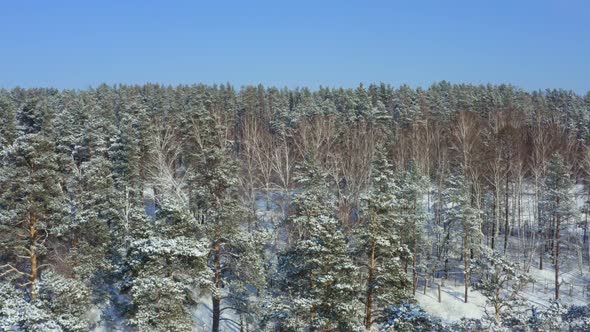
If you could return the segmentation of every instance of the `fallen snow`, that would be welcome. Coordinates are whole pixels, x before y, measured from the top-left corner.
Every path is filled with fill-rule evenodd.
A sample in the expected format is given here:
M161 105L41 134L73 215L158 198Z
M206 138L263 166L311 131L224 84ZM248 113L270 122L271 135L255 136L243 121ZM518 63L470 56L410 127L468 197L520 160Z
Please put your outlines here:
M426 295L423 294L423 288L419 287L416 293L416 299L422 308L431 315L435 316L448 323L459 321L462 317L479 319L483 317L486 299L480 292L470 289L468 303L464 303L464 288L462 284L455 286L453 284L449 285L447 280L447 284L441 288L441 303L438 303L438 292L436 284L432 287L428 286Z

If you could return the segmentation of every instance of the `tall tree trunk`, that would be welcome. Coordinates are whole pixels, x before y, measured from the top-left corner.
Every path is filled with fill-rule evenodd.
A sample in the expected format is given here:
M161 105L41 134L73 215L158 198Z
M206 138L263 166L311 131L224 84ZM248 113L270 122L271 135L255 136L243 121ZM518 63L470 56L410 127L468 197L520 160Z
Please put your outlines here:
M221 283L221 277L220 273L221 268L220 257L220 245L218 241L214 245L214 283L215 287L218 292L212 296L213 313L212 332L219 332L221 314L220 301L220 294L219 294Z
M539 249L540 254L539 257L540 258L539 265L539 270L543 270L543 258L545 249L545 245L543 244L542 244ZM545 234L541 233L540 237L543 242L544 240L544 235Z
M314 322L315 310L313 305L314 304L310 305L310 327L309 331L313 332L314 330ZM311 291L314 287L314 279L313 272L314 271L310 272L310 289Z
M522 181L519 185L517 195L517 207L518 205L517 212L517 222L518 231L520 231L522 227L523 229L522 222L522 190L523 192L522 185Z
M469 269L469 258L468 237L467 232L468 230L466 226L464 226L463 245L463 250L464 272L464 302L468 304L468 298L469 280L470 276Z
M38 281L38 257L36 247L38 234L37 225L38 220L35 213L31 213L30 216L29 233L30 241L29 252L29 256L31 267L31 272L29 276L29 280L31 289L31 298L35 300L38 296L38 289L37 285Z
M583 240L583 244L586 244L588 240L588 226L589 224L588 215L590 211L590 204L588 203L586 203L586 209L584 227ZM587 202L589 202L590 200L590 186L588 187L589 191L587 194Z
M588 221L588 213L585 213L585 219L583 231L583 244L586 244L587 240Z
M540 200L539 187L539 181L537 176L535 182L535 194L536 212L537 218L536 216L537 226L539 229L539 238L541 242L539 249L539 270L543 270L543 259L545 248L545 235L541 226L541 205L539 201Z
M506 254L507 250L509 235L509 184L508 171L507 171L505 183L505 216L504 237L504 244L503 248L504 250L504 254Z
M332 282L328 283L326 292L327 296L327 298L331 298L332 296ZM329 317L333 317L333 304L332 302L328 302L328 313ZM328 324L326 330L328 332L332 332L333 330L333 320L332 318L328 320Z
M494 307L495 313L494 311L496 323L500 323L501 322L500 313L501 307L500 302L501 304L500 297L500 288L496 288L495 293L495 298Z
M555 221L555 229L554 246L555 252L554 256L555 262L555 299L558 300L559 298L559 290L560 286L559 279L559 265L560 243L560 225L561 221L559 213L557 213ZM557 205L559 208L559 198L557 198Z
M376 244L374 240L371 245L371 249L369 267L367 285L367 290L365 314L365 326L367 330L371 330L372 320L372 313L373 291L374 272L375 266L375 256ZM414 290L415 293L415 287Z
M550 234L548 235L549 239L549 244L548 251L550 252L551 256L551 261L554 266L555 264L555 240L556 234L555 229L556 221L555 217L551 220L550 227Z
M492 252L495 248L495 242L497 235L499 224L500 213L499 196L499 192L497 189L494 198L494 220L492 226L492 231L491 246Z
M416 225L414 221L413 226L413 247L412 266L413 270L412 274L413 280L414 296L415 294L415 290L417 286L417 272L416 268L417 264L417 251L418 245L416 235L417 237L416 230Z

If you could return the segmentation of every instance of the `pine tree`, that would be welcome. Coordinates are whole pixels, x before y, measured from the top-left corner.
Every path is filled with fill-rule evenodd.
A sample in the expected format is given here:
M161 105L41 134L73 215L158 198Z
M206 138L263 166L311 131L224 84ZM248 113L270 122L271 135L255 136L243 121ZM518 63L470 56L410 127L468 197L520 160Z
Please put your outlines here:
M91 296L92 288L93 284L85 284L82 280L64 277L53 271L50 270L44 273L40 283L40 300L37 306L49 314L61 328L63 331L80 332L88 331L93 327L93 323L89 319L89 313L92 307Z
M238 199L238 165L231 150L232 146L226 135L227 124L222 119L213 117L203 106L197 106L192 124L193 136L189 138L195 151L190 155L191 170L188 177L190 204L191 210L201 223L210 245L210 268L212 275L212 293L213 314L212 331L219 331L223 311L230 310L249 316L253 313L249 286L259 290L265 282L261 262L264 233L246 228L242 221L246 220L247 211Z
M429 189L429 183L428 178L420 174L419 170L415 163L411 163L407 170L397 175L399 189L396 193L397 202L396 206L401 224L401 228L405 230L411 230L401 232L402 236L402 243L411 249L412 255L411 260L412 276L412 284L413 294L416 291L418 279L417 275L420 268L418 259L424 248L428 245L427 240L422 233L428 216L425 210L423 200L425 195ZM407 271L408 261L404 259L405 271Z
M366 289L363 293L365 306L364 324L366 328L370 330L374 321L380 321L385 318L374 314L374 312L380 313L386 308L409 298L408 288L410 284L400 262L410 259L411 254L406 245L402 243L402 229L403 221L398 197L400 189L395 182L395 176L385 154L381 151L373 163L372 176L372 186L370 190L363 198L363 215L364 223L357 227L356 232L359 240L361 263L366 273ZM408 189L403 199L412 199Z
M116 113L117 119L117 126L115 134L109 147L109 158L113 165L113 173L117 189L124 192L128 191L132 200L138 202L142 201L143 195L145 175L144 171L148 152L148 138L146 137L150 127L147 112L144 106L136 100L131 100L124 109Z
M36 331L63 332L63 330L55 320L51 312L44 310L44 308L39 306L40 301L30 302L25 300L25 293L8 282L2 282L0 285L0 328L4 331Z
M120 286L120 291L129 298L129 303L117 303L128 319L128 325L143 331L159 331L163 330L192 331L195 324L192 313L202 290L212 289L211 276L208 267L209 242L204 228L200 221L190 212L188 203L184 195L183 181L175 178L174 158L178 155L173 153L169 154L166 149L171 142L161 140L160 132L154 131L152 139L151 163L143 166L149 169L150 182L157 191L158 208L152 217L148 216L143 205L138 203L136 194L126 193L125 203L119 215L121 225L112 230L117 236L125 239L118 242L122 252L123 265L120 273L124 281Z
M6 277L20 287L26 287L26 294L7 285L8 297L3 298L1 306L14 307L17 317L7 318L9 322L26 330L73 331L85 331L91 328L86 316L87 311L90 307L90 291L87 287L75 279L63 277L48 268L54 255L54 251L59 244L60 228L67 223L71 210L68 206L63 187L63 174L59 170L54 143L50 138L52 134L52 120L47 113L46 105L34 100L27 104L17 113L18 125L18 136L10 146L2 152L2 170L4 174L0 183L3 189L0 205L7 209L0 209L1 225L3 230L2 245L9 249L10 261L2 266L1 276Z
M561 229L563 225L574 221L576 217L576 211L574 198L572 194L574 185L574 181L571 177L569 168L562 158L558 154L549 161L548 172L545 182L545 186L546 190L543 199L543 215L546 224L551 225L550 230L552 237L551 241L553 250L553 256L555 268L555 300L559 299L560 283L559 277L560 271L560 250L562 245L561 236Z
M142 331L193 331L194 323L190 307L194 306L200 289L211 287L210 278L207 267L207 242L194 236L200 227L194 220L188 219L173 205L164 202L154 223L141 211L133 211L133 215L130 219L131 239L125 259L123 274L122 292L131 298L127 309L128 325Z
M292 224L296 239L294 243L279 254L277 270L278 294L279 302L272 313L282 328L293 330L309 329L314 330L353 330L359 327L358 320L360 303L356 299L357 289L355 278L358 272L349 255L347 240L342 231L342 225L335 217L334 204L328 190L325 178L311 160L300 169L298 181L304 188L293 200L293 213L287 222Z
M482 293L487 299L487 303L494 308L493 319L496 324L500 324L503 319L510 319L516 316L516 311L525 304L520 293L527 284L532 281L531 277L524 273L522 273L519 265L510 261L499 253L487 248L482 248L481 254L472 267L472 271L476 273L480 276L479 281L475 284L474 288Z
M70 203L73 207L73 212L67 220L54 230L60 234L61 238L67 240L70 250L64 261L75 278L93 288L95 302L104 302L107 298L109 290L113 286L111 280L120 256L118 250L122 241L116 238L124 234L119 230L121 226L122 195L114 189L111 164L106 158L99 156L84 162L78 167L74 167L70 191Z
M0 90L0 149L11 145L16 136L17 132L16 127L16 108L12 99L9 93L3 90Z
M464 295L464 302L468 303L468 296L470 281L470 264L472 253L479 248L482 236L481 229L481 211L471 205L471 195L469 191L469 187L464 177L460 175L454 175L449 177L446 190L444 194L446 203L450 205L446 212L446 216L451 222L460 224L462 235L462 258L464 265L464 284L465 288Z
M52 231L53 225L58 225L69 213L59 181L53 143L48 137L51 127L51 121L42 103L31 102L25 105L17 114L19 134L11 146L5 149L2 156L2 170L0 202L0 224L2 228L2 237L3 247L11 248L12 262L1 266L0 275L4 276L10 273L17 273L21 278L21 283L28 286L32 300L37 299L39 292L39 280L44 261L55 239Z

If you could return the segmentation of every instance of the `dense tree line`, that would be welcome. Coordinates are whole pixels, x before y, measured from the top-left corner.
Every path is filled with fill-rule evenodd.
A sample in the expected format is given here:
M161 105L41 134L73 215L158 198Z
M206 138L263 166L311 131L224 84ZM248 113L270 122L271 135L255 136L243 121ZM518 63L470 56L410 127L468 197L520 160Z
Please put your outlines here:
M560 89L529 93L511 86L454 85L442 81L425 90L376 84L352 89L280 89L248 86L236 91L232 86L106 86L80 91L45 89L0 90L0 323L3 329L34 331L86 331L99 324L111 329L147 331L189 331L195 328L195 310L210 305L213 332L230 325L242 330L314 331L354 331L388 326L394 308L411 302L420 278L448 277L458 265L463 273L465 303L474 282L491 299L496 323L501 325L512 299L496 292L499 282L518 280L514 288L530 279L520 274L505 275L517 267L524 274L533 266L555 268L555 300L560 297L562 259L579 260L579 269L587 269L590 253L588 218L590 183L590 93L584 96ZM519 253L512 261L500 257L511 249ZM497 276L485 274L481 267L494 266ZM574 202L581 194L586 203L581 211ZM90 320L88 312L100 313Z

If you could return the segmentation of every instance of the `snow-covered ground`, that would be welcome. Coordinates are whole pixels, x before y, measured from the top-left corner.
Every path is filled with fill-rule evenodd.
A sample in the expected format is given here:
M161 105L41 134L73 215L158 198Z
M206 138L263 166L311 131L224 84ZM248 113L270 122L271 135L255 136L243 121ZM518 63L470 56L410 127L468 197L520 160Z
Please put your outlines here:
M193 316L195 320L196 324L194 332L198 332L211 331L211 324L213 315L212 310L212 304L210 295L201 297L198 305L193 312ZM239 318L230 310L225 311L223 316L225 319L220 322L220 330L226 332L240 332L240 327L234 322L238 322ZM232 319L227 321L227 318Z
M463 298L464 291L461 263L456 261L450 279L441 287L442 301L438 304L438 295L437 284L441 279L435 280L427 289L426 295L423 294L423 281L419 286L416 293L416 299L424 310L446 322L454 322L463 318L480 318L485 314L486 298L479 292L470 288L469 297L469 303L464 303ZM560 261L560 301L565 304L585 305L590 304L590 273L588 262L586 258L580 261L581 253L586 250L590 250L590 246L581 244L582 230L573 223L564 227L562 237L562 253ZM528 272L535 282L528 285L521 294L531 307L547 308L554 297L555 289L555 270L549 257L545 259L543 271L538 269L539 264L538 257L533 257L530 268ZM524 183L523 188L522 198L521 223L534 223L534 212L536 208L533 185ZM506 257L515 262L524 263L523 246L519 244L520 240L516 231L509 239ZM572 192L575 196L577 207L581 210L587 199L587 193L582 185L577 184ZM425 197L424 202L432 213L434 207L432 198ZM516 212L510 200L511 223L515 223L513 218ZM497 248L503 248L502 236L497 239ZM581 213L578 218L586 218ZM494 312L489 307L488 312Z
M469 289L469 303L464 303L464 287L460 278L446 280L441 288L441 303L438 302L438 292L437 285L441 279L436 280L427 287L426 295L423 294L423 282L419 286L416 293L416 299L422 308L430 314L448 323L459 321L462 318L481 318L485 315L486 299L478 290ZM531 266L529 273L536 281L524 288L521 294L531 307L547 308L554 297L554 269L550 267L542 270ZM585 305L590 304L590 293L582 288L590 284L590 273L581 274L576 270L562 274L563 282L560 288L560 301L565 304ZM493 314L493 309L488 306L488 312Z
M459 320L463 317L468 318L482 318L484 314L484 310L486 302L485 297L479 292L474 290L470 290L469 295L469 303L464 303L463 299L464 293L464 289L463 285L459 283L455 287L454 282L446 282L445 287L441 287L441 303L438 302L438 292L436 283L433 288L429 286L425 296L423 293L423 288L419 287L416 294L416 299L422 308L431 315L439 318L448 323L454 322Z
M469 295L469 303L464 303L464 294L463 277L459 267L454 267L448 280L435 279L434 283L430 282L424 295L424 283L421 279L415 295L416 299L422 308L430 314L448 323L456 322L463 318L481 318L485 315L486 299L479 291L470 288ZM582 271L578 268L577 261L572 259L564 259L563 264L560 268L560 300L563 304L574 305L590 305L590 273L586 265ZM538 270L538 261L534 261L528 273L535 281L527 285L520 293L523 299L527 301L529 307L548 308L555 295L555 271L548 259L543 270ZM436 286L441 283L441 303L438 302L438 290ZM508 252L507 257L518 256L513 252ZM487 305L489 314L493 314L493 309Z
M530 304L540 307L547 307L549 303L554 297L555 287L554 280L555 276L553 267L546 268L542 270L531 266L529 273L535 280L533 292L533 284L531 284L523 290L522 295ZM560 300L565 304L586 305L590 303L590 298L588 293L584 288L590 284L590 274L587 273L583 275L575 270L560 274L561 281L560 292Z

